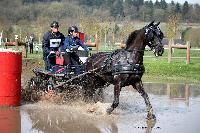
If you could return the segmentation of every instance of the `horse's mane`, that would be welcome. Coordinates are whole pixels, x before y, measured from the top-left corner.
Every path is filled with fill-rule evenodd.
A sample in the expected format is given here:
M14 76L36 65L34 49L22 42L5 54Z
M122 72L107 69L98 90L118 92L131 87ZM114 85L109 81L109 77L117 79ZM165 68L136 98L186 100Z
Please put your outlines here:
M145 28L141 28L143 29L136 30L131 33L128 38L126 42L126 47L129 47L132 43L134 39L135 41L135 39L139 32L143 30Z

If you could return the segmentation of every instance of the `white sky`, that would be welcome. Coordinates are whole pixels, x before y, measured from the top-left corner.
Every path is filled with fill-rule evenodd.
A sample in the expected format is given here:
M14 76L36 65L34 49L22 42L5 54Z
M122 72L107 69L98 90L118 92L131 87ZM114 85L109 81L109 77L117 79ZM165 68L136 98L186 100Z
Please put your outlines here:
M200 4L200 0L173 0L175 3L178 2L182 4L186 1L191 4L195 4L196 3ZM171 3L172 0L164 0L168 3ZM152 0L154 3L156 0ZM147 1L149 0L144 0ZM159 1L161 0L158 0Z

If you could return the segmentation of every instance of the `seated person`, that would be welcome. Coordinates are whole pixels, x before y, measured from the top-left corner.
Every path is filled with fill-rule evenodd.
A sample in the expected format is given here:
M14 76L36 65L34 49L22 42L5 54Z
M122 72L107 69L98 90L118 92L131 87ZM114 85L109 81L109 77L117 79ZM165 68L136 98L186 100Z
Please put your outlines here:
M53 64L54 65L55 63L55 52L60 50L58 49L63 46L63 42L65 39L64 35L60 32L59 31L59 23L57 21L53 21L50 25L50 30L44 34L42 43L43 55L43 59L45 63L45 70L51 70Z
M79 65L83 64L82 63L79 57L76 52L77 52L79 46L81 46L84 50L88 52L89 50L87 46L82 43L80 39L79 39L77 35L78 35L78 28L76 26L72 26L68 28L68 35L65 39L64 44L64 48L66 52L65 57L64 55L65 62L64 60L65 64L64 62L65 65L74 64L73 61L73 60Z

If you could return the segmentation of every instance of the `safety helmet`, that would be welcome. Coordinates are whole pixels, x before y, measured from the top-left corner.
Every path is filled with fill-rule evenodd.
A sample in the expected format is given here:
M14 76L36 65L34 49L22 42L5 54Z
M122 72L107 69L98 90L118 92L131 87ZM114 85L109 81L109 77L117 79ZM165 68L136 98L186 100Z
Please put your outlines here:
M76 26L72 26L68 28L68 33L72 32L75 31L73 32L78 32L78 28Z
M57 21L53 21L50 26L51 28L55 27L53 28L58 28L59 27L59 23Z

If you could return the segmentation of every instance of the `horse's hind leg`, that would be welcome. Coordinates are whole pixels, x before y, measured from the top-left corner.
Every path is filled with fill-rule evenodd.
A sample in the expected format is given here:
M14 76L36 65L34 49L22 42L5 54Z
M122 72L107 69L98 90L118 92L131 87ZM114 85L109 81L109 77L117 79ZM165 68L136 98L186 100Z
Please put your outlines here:
M145 103L147 107L147 113L148 111L147 118L150 119L155 119L155 115L153 113L153 109L151 103L150 103L148 95L145 91L143 87L142 81L138 81L140 82L136 82L133 86L141 95L144 99Z

